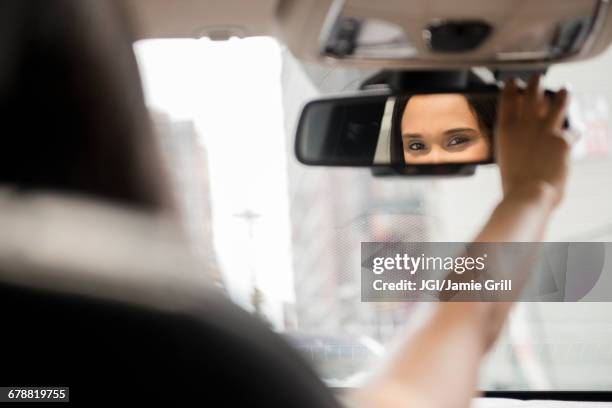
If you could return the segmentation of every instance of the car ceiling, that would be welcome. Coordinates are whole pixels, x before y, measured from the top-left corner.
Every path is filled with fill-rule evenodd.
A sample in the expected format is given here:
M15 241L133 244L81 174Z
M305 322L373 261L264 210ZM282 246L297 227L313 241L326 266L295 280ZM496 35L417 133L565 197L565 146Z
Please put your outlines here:
M136 22L138 39L155 38L163 38L200 37L211 32L232 31L239 36L273 35L274 19L277 8L278 0L258 0L254 1L230 0L129 0L128 4Z

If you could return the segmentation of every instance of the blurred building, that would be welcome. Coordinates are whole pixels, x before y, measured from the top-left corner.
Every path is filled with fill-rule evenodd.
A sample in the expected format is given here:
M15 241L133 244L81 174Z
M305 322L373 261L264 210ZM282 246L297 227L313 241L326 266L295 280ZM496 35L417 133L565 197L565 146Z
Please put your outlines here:
M396 328L406 320L411 304L361 303L361 242L374 241L427 241L429 225L427 216L422 213L425 196L422 185L399 184L396 180L388 182L372 176L369 169L306 167L297 162L293 153L295 124L305 97L317 97L322 87L313 83L313 75L306 75L305 68L288 55L283 60L282 84L291 84L283 89L288 158L288 178L292 235L292 255L296 298L295 313L300 332L346 334L357 336L368 336L384 341L391 338ZM347 80L346 76L335 77L332 72L321 74L321 80L326 82L323 87L340 89L344 86L337 82ZM348 76L354 87L359 83L353 77Z
M213 243L213 230L210 194L207 152L203 144L199 142L198 135L193 122L189 120L174 120L168 115L162 112L153 112L152 117L159 139L164 161L169 169L171 176L171 181L175 198L178 203L184 227L188 234L192 244L194 253L205 261L206 272L217 284L222 286L222 278Z

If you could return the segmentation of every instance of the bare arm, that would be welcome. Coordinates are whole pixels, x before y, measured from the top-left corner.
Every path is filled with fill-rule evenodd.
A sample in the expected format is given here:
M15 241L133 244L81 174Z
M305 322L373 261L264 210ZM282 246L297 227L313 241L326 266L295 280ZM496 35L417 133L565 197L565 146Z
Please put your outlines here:
M481 360L497 337L512 305L508 302L500 303L439 303L432 317L391 356L387 364L373 380L349 397L357 407L399 407L467 407L475 394ZM501 98L497 131L498 161L504 192L504 197L474 241L481 242L540 241L553 211L563 196L569 150L566 142L558 137L565 112L567 94L561 91L552 104L544 97L539 87L539 78L533 78L524 94L519 93L514 82L507 83Z

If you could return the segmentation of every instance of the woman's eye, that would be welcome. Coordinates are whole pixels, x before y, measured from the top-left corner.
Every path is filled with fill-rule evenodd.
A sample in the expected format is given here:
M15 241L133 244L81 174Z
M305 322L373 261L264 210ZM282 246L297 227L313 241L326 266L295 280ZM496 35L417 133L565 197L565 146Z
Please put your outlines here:
M418 142L413 142L408 145L409 150L417 151L426 149L426 145L424 143Z
M469 142L470 140L470 138L463 136L456 136L449 140L449 141L447 145L449 146L453 146Z

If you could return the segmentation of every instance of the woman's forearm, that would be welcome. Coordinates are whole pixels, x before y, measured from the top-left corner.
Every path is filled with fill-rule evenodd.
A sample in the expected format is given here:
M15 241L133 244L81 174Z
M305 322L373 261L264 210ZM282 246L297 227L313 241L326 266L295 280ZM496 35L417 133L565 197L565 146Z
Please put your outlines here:
M511 307L511 302L486 303L476 302L438 304L433 316L419 330L403 343L401 348L392 353L385 369L366 386L356 392L354 396L363 406L400 407L410 406L408 402L419 402L413 406L441 407L467 407L477 387L478 370L483 356L497 337ZM540 241L557 199L552 190L544 183L526 186L508 194L495 209L489 220L474 241L482 242Z
M496 208L486 224L474 240L476 242L539 242L543 237L544 231L553 210L558 200L557 193L553 187L543 182L526 185L509 192Z
M558 202L558 198L554 189L545 183L528 185L507 195L496 208L485 226L475 239L474 242L537 242L541 241L553 210ZM482 334L486 351L492 345L502 328L512 305L512 302L491 302L487 303L472 303L472 308L479 308L481 312L473 314L483 319ZM530 269L529 261L517 259L514 264L526 266L522 276L516 276L517 289L519 293ZM534 255L537 247L533 246L533 254L523 254L526 258Z

